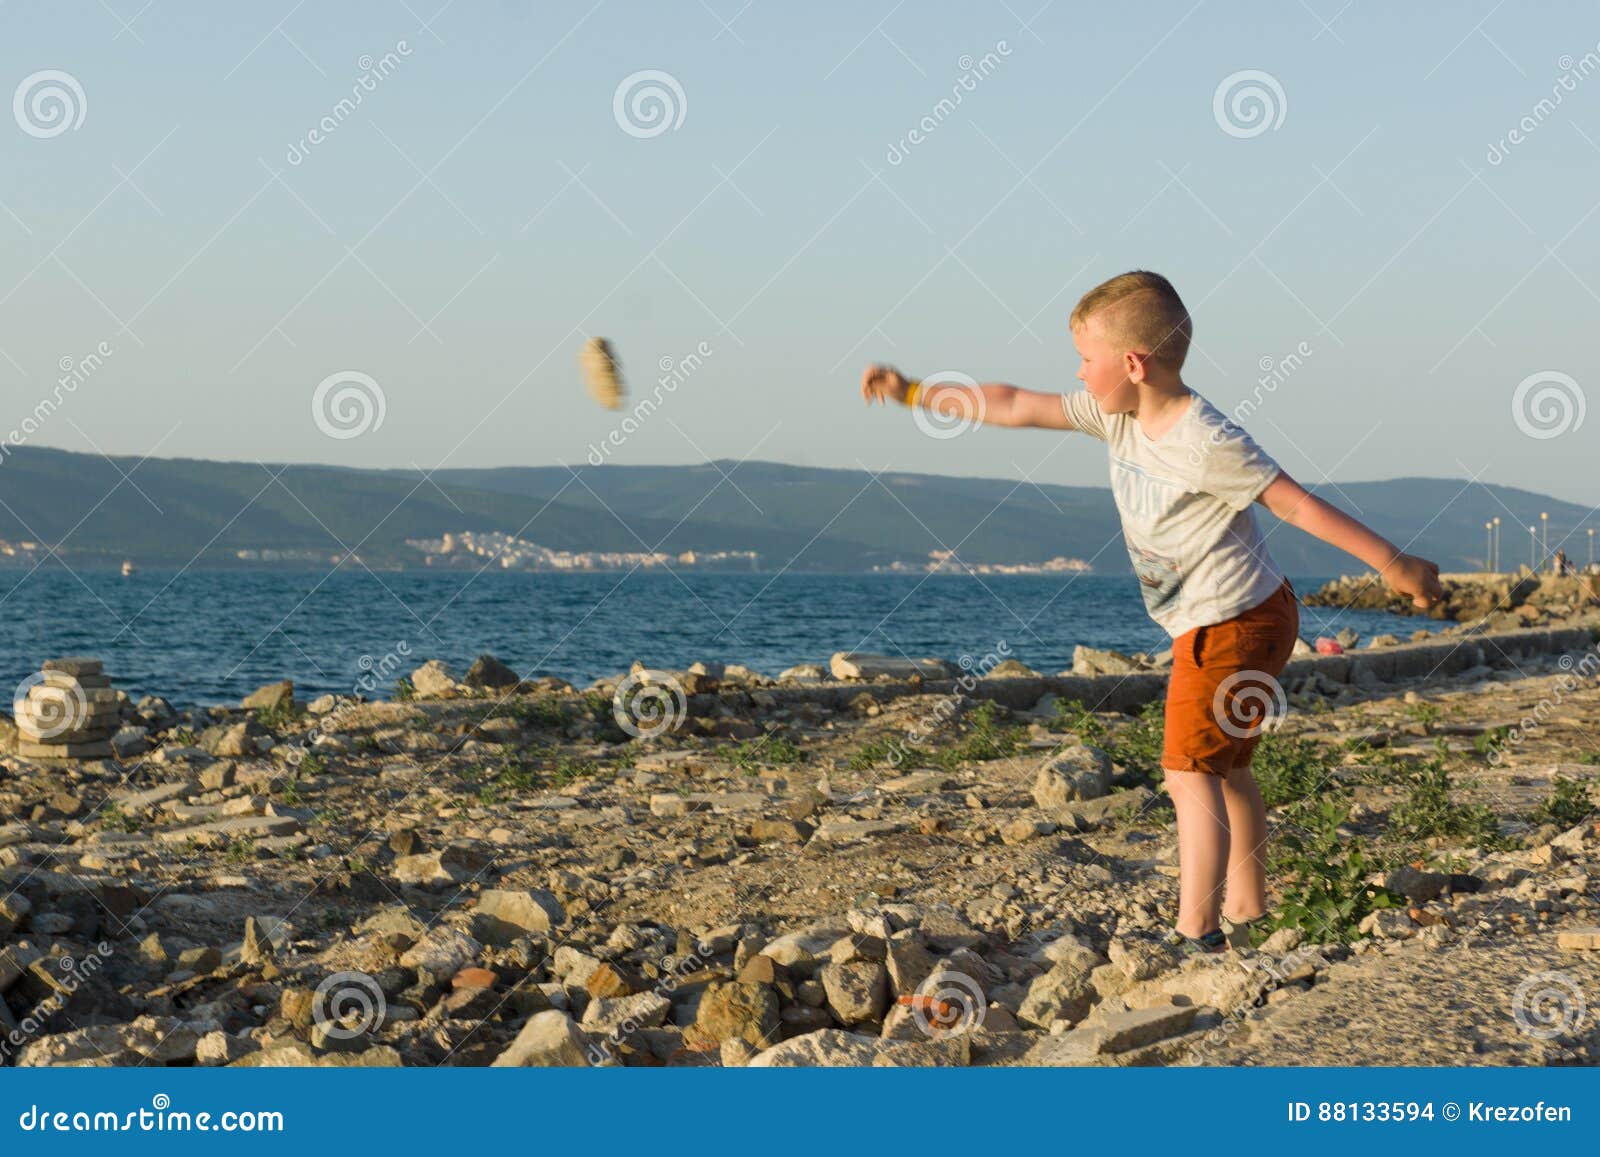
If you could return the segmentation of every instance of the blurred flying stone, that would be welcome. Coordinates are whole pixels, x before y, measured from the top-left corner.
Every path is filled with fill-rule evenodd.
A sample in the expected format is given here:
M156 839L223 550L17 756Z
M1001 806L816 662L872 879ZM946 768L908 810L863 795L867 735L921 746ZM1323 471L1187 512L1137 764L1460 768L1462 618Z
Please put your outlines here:
M615 410L621 409L625 392L618 363L608 341L600 336L588 340L580 351L579 362L589 392L598 403L608 409Z

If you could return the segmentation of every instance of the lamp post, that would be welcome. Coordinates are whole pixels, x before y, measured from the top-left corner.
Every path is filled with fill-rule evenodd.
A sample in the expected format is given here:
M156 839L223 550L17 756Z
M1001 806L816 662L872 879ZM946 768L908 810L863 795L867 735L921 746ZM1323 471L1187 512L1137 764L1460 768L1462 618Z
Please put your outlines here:
M1493 523L1489 521L1485 521L1486 539L1485 570L1490 569L1491 565L1490 561L1492 553Z
M1548 540L1548 520L1549 516L1547 512L1541 512L1540 517L1543 530L1542 540L1541 557L1543 563L1548 564L1549 557Z
M1501 519L1497 516L1493 519L1494 529L1493 562L1492 569L1498 574L1500 570L1500 531Z
M1531 524L1528 528L1530 536L1530 569L1537 574L1537 528Z

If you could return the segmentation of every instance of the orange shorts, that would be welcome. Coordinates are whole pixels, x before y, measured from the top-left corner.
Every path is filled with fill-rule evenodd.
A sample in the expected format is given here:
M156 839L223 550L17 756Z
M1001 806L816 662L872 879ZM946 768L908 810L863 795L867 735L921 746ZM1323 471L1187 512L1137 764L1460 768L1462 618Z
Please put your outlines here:
M1165 731L1162 765L1165 770L1192 771L1223 775L1235 767L1248 765L1264 727L1286 710L1286 695L1278 680L1293 651L1299 628L1298 604L1288 580L1267 600L1229 620L1188 630L1173 641L1173 661L1165 708Z

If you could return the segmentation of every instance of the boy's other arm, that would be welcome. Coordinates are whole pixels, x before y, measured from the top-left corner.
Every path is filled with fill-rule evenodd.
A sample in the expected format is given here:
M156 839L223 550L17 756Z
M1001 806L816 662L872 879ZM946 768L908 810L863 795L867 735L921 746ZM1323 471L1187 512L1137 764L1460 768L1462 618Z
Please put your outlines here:
M1389 585L1402 594L1411 596L1414 607L1425 608L1444 597L1435 563L1404 552L1360 522L1308 492L1285 472L1281 472L1257 499L1282 520L1350 554L1378 572Z
M979 398L976 414L984 424L1015 427L1036 427L1067 430L1076 429L1065 416L1061 394L1034 391L1002 383L981 383L975 389L959 384L923 384L916 399L917 405L939 412L942 403L958 413L974 413L970 395L976 392ZM892 367L871 364L863 374L861 392L866 403L891 401L904 402L912 382Z

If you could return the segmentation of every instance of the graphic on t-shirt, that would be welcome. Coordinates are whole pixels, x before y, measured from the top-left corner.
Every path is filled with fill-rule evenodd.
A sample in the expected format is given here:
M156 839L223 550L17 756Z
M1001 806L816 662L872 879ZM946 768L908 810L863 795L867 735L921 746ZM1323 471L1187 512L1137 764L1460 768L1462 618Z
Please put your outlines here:
M1153 616L1157 615L1176 599L1183 585L1183 575L1176 560L1130 545L1128 550L1135 573L1139 580L1147 611Z
M1111 459L1111 478L1114 496L1125 518L1140 520L1153 520L1169 512L1173 504L1188 492L1188 488L1178 482L1154 473L1129 460L1113 455Z

